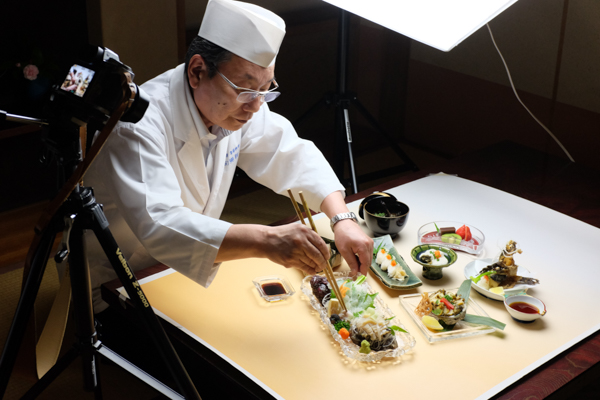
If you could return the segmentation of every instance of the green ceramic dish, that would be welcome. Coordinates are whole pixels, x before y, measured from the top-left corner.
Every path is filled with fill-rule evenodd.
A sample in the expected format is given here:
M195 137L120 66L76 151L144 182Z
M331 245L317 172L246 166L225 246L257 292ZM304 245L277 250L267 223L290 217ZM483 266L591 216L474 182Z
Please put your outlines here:
M398 253L394 247L390 236L388 235L374 238L374 247L376 250L383 241L383 246L388 252L394 256L396 260L402 267L408 276L402 281L390 278L387 274L387 272L382 270L375 260L375 256L373 256L372 262L370 268L373 273L381 280L384 285L392 289L399 290L405 290L415 288L422 285L422 281L413 273L404 260Z
M428 279L433 280L439 279L443 277L442 269L450 266L455 263L457 259L457 255L454 250L437 245L424 244L417 246L411 250L411 256L414 261L419 264L423 266L423 276ZM427 264L423 262L418 259L418 255L425 251L431 249L439 250L445 256L448 261L448 264L440 266L434 266Z

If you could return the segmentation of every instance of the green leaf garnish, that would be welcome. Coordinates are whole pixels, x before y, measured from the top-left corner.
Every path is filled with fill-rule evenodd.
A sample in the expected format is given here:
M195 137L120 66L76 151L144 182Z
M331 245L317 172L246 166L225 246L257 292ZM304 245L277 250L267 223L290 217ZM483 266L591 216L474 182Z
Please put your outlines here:
M457 295L461 296L463 298L465 302L465 307L467 304L469 299L471 287L471 279L467 279L462 282L462 283L457 292Z
M355 283L357 285L363 284L362 283L366 280L366 276L364 275L359 276L356 280Z
M466 314L464 320L465 322L489 326L497 329L504 330L505 324L492 318L488 317L468 314Z
M395 325L391 325L393 326L390 326L390 329L395 332L397 331L401 332L408 333L407 331Z
M436 223L434 223L436 230L438 234L441 234L440 229L438 227Z
M477 283L481 280L483 276L487 276L492 275L496 273L495 271L488 271L481 274L474 278L471 275L470 279L474 282Z
M350 331L350 323L344 320L343 320L336 322L334 325L335 330L339 332L340 329L345 328Z

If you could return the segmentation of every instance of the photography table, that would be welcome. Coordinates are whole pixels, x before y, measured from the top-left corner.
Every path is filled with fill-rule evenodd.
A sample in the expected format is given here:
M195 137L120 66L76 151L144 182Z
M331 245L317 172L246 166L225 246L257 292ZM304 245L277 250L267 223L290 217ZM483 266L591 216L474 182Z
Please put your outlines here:
M140 280L145 293L173 339L228 375L259 398L308 399L330 399L341 395L348 400L405 396L416 399L441 395L448 399L501 398L523 398L526 394L544 398L600 360L595 332L600 328L600 314L588 309L595 304L600 262L592 257L600 240L599 228L507 192L522 192L529 198L553 198L545 205L562 207L584 220L598 218L598 188L586 193L585 180L600 176L595 172L511 143L503 143L476 155L454 160L444 166L445 172L466 176L462 171L478 171L473 180L442 174L426 176L427 170L416 174L418 179L386 189L411 208L407 225L394 242L395 248L423 283L419 288L403 291L388 289L371 273L367 280L417 341L413 350L399 358L373 363L359 363L345 357L300 290L302 274L261 259L240 260L222 264L214 282L208 290L179 274L159 266L144 272L148 277ZM463 269L468 262L481 258L493 258L499 250L498 242L515 239L524 253L515 257L516 263L527 268L542 283L528 292L545 302L548 314L530 325L513 321L502 303L484 298L472 289L471 296L491 317L506 323L505 331L429 344L398 300L400 295L455 288L464 280ZM428 281L422 277L421 267L410 259L410 250L417 245L417 229L427 223L441 220L462 221L480 229L486 236L484 254L474 256L460 252L457 263L445 269L442 280ZM285 276L298 293L284 301L271 304L261 299L251 280L264 275ZM131 308L120 293L118 281L103 286L103 297L113 306ZM327 218L317 214L315 219L320 235L332 237ZM482 178L497 182L502 191L473 181ZM356 211L361 197L349 203L349 209ZM495 175L485 169L497 169L503 176ZM578 365L569 362L569 357L577 357ZM596 179L588 182L588 188L600 181ZM372 234L361 220L364 231ZM508 163L519 170L511 172ZM564 187L575 189L565 194Z

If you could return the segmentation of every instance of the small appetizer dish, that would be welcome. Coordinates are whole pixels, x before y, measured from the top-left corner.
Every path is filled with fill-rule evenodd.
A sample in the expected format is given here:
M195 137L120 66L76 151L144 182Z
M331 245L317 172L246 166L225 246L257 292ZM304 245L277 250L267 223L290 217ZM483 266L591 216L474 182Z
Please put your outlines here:
M507 310L514 320L523 323L530 323L544 316L547 312L545 304L540 300L534 297L527 295L516 295L504 299L504 303Z
M268 302L275 302L284 300L293 295L295 292L292 286L285 278L277 276L264 276L253 279L253 282L261 297Z
M413 248L411 251L411 256L414 261L423 266L423 275L426 279L435 280L443 278L443 268L449 267L457 261L457 254L451 249L437 245L423 244Z
M482 334L490 333L497 329L504 330L505 324L489 317L481 307L470 298L470 280L465 280L458 289L449 290L441 289L430 294L426 292L419 294L400 296L401 304L419 327L426 338L431 343L438 341L453 339Z
M514 257L517 254L521 254L522 250L518 248L517 242L509 240L495 260L489 259L475 260L466 265L464 273L466 278L472 280L474 289L484 296L494 300L503 301L505 297L526 293L527 289L539 284L539 280L532 277L529 271L525 268L516 264Z
M372 362L387 358L393 358L398 357L413 348L416 342L413 336L406 331L396 316L370 287L366 281L366 276L360 276L353 282L348 276L348 272L334 272L335 284L338 288L347 310L344 309L326 277L321 275L308 276L303 279L301 290L308 298L313 308L318 311L322 322L328 327L331 334L340 346L343 353L348 357L359 361Z
M405 204L397 200L393 197L375 197L364 204L363 211L364 219L367 226L376 236L390 235L393 239L405 226L409 215L409 207Z
M483 251L485 239L484 234L478 229L471 225L452 221L436 221L424 225L420 227L417 234L419 244L434 244L460 251L463 251L471 254L478 255Z
M402 290L411 289L422 285L422 281L416 276L408 266L402 256L397 252L389 235L374 238L374 252L372 262L370 268L373 273L379 278L384 285L392 289Z

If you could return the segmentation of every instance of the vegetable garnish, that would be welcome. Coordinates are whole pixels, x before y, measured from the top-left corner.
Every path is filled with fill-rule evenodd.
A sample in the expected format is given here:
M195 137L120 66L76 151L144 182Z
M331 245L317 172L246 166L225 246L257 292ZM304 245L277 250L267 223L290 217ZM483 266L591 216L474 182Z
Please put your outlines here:
M487 276L492 275L496 273L495 271L488 271L481 274L474 278L472 275L470 278L474 283L478 283L483 277L487 275Z
M345 297L347 292L349 289L349 287L348 287L343 284L341 285L340 286L340 293L342 297Z
M438 250L436 250L433 254L437 261L438 260L442 257L440 256L442 256L440 251Z
M366 276L364 275L362 275L358 277L354 283L356 284L354 285L359 285L363 283L366 279Z
M344 340L348 339L348 338L350 335L349 331L345 328L341 328L338 332L342 338Z
M503 330L506 324L488 317L469 314L467 313L464 319L465 322L484 325L496 328L497 329ZM464 280L459 289L457 294L462 296L465 300L465 305L468 302L471 288L471 280Z
M383 241L382 241L377 248L373 250L373 254L376 255L377 255L379 251L383 245Z
M395 325L391 325L393 326L390 326L390 329L395 332L397 331L401 332L408 333L407 331Z
M434 223L435 227L438 234L441 234L440 230L435 222Z
M453 310L454 308L454 307L446 298L442 298L440 299L449 310Z
M344 328L348 330L350 329L350 323L344 320L343 320L336 322L334 325L335 330L339 332L340 330Z
M466 314L464 320L465 322L489 326L497 329L504 330L505 324L490 317L481 316L469 314Z

